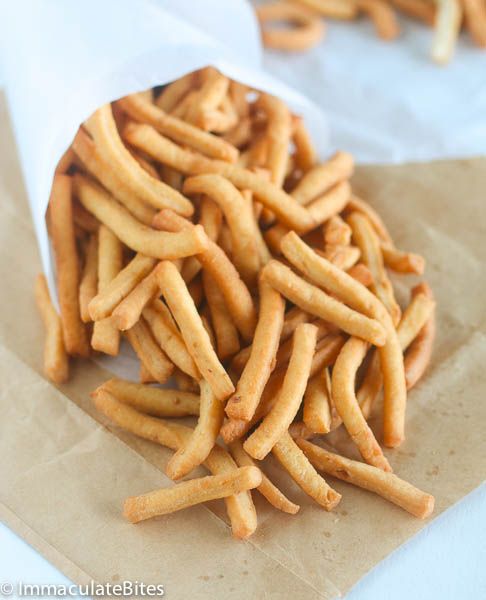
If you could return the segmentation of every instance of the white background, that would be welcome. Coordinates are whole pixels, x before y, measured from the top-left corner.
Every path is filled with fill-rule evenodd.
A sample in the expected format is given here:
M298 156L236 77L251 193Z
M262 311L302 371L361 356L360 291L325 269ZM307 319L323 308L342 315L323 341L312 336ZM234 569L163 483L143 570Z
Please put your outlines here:
M390 45L375 39L370 24L363 22L358 25L333 24L328 29L326 42L305 55L265 54L265 67L310 97L327 112L334 146L351 150L361 162L397 162L482 154L486 154L486 55L475 50L465 38L461 40L456 59L448 68L438 68L427 61L430 33L420 26L405 22L403 38ZM355 599L433 599L486 598L486 485L431 524L419 535L388 558L359 583L348 597ZM0 582L66 583L66 579L6 527L0 526ZM174 5L187 15L192 13L195 0L161 1L165 5ZM197 0L197 6L207 1L211 8L206 15L228 8L227 0ZM215 32L231 41L231 26ZM212 19L207 18L203 30L211 33ZM176 591L167 590L174 598Z

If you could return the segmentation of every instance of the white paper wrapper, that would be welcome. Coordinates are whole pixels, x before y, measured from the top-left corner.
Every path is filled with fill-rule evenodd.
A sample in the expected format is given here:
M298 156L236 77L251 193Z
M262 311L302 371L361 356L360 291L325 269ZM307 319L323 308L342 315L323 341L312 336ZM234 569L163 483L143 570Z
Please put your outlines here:
M262 71L259 64L261 53L257 26L250 6L243 0L163 0L84 0L80 2L65 2L61 0L20 0L1 4L0 11L3 77L44 269L52 287L52 265L44 217L55 166L74 136L79 125L99 106L127 94L169 82L190 71L211 64L231 77L282 97L296 112L303 114L314 134L318 149L323 153L328 145L328 130L325 118L316 107L302 96Z

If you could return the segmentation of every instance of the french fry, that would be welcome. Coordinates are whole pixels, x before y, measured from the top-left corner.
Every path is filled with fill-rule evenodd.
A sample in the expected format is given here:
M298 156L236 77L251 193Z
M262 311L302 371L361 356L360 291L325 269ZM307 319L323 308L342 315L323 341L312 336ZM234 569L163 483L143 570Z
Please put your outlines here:
M292 140L295 147L295 151L293 156L295 161L296 167L305 173L309 171L316 163L316 152L309 133L305 126L303 119L300 117L293 117L293 127Z
M303 421L310 431L321 434L327 434L331 429L331 424L332 418L330 405L331 399L331 381L328 369L324 369L321 373L319 373L309 380L304 396Z
M363 214L367 217L381 241L392 246L393 244L392 238L379 214L372 207L370 204L353 194L349 200L346 208L346 212L358 212Z
M386 41L392 40L399 36L400 30L398 22L396 18L394 10L386 0L356 0L358 6L361 11L367 13L372 20L377 34L380 38Z
M120 271L122 267L123 253L122 244L113 232L102 224L99 229L98 240L98 288L99 292L103 292ZM94 350L99 351L112 356L116 356L119 352L120 338L120 333L112 317L107 318L94 322L91 344Z
M320 42L324 35L324 25L315 13L302 6L275 1L264 4L260 4L255 8L257 17L260 23L263 45L268 48L290 51L302 51L313 47ZM286 21L291 27L284 29L267 26L274 21Z
M334 366L332 376L332 400L350 436L358 448L365 461L385 471L391 471L391 468L372 432L362 414L354 391L356 374L368 348L366 342L352 337L343 346Z
M282 242L282 248L287 258L313 282L326 288L352 307L370 316L380 322L386 331L386 340L383 346L379 349L385 389L384 417L385 445L399 445L404 437L404 425L406 405L406 391L402 351L398 337L388 312L373 294L343 271L337 268L324 258L320 257L291 231ZM365 235L377 237L369 226L363 229Z
M362 263L357 263L347 270L348 275L366 287L370 287L373 282L373 278L371 273L368 267Z
M167 114L157 106L147 102L137 94L132 94L118 101L119 105L135 120L148 123L162 134L207 156L225 161L235 162L238 155L236 148L223 140L173 116Z
M199 392L199 386L198 381L194 379L181 370L176 368L174 372L173 377L176 382L178 387L181 391L185 391L193 393Z
M177 105L178 105L185 95L194 87L197 76L197 73L192 72L187 74L165 86L155 101L155 103L159 108L165 112L169 112Z
M290 338L280 344L276 357L276 368L282 367L288 363L292 352L293 344L293 339ZM336 328L328 323L319 319L316 319L310 322L317 328L316 337L317 342L319 342L324 338L330 334L336 332Z
M75 239L72 212L72 178L63 174L54 176L49 203L50 229L56 266L57 283L64 344L68 354L88 357L90 350L85 326L81 319L79 301L79 264Z
M208 117L218 109L228 92L230 83L228 78L215 69L210 68L206 70L205 80L202 85L196 93L193 100L188 108L186 116L187 121L206 131L210 130L208 123Z
M316 249L316 253L328 260L334 265L345 271L347 271L353 267L357 263L361 256L361 252L356 246L346 245L327 245L325 251L323 251Z
M437 0L437 9L434 27L434 36L432 48L432 57L435 62L442 65L448 63L452 57L454 51L462 20L462 7L459 0Z
M91 301L97 294L98 272L98 248L97 233L92 233L86 246L85 255L85 261L81 277L79 288L79 302L81 319L85 323L91 322L88 306Z
M75 156L73 150L70 146L64 153L58 163L55 170L55 174L67 174L74 160Z
M374 232L371 224L364 215L354 212L348 216L347 221L352 229L354 241L361 251L361 258L363 263L367 265L371 272L373 277L373 282L371 289L381 301L387 309L391 316L394 324L397 325L401 316L401 311L399 306L394 297L393 288L385 269L383 256L378 237Z
M354 161L352 156L346 152L339 151L328 160L320 164L316 165L304 175L297 186L292 190L291 195L299 204L306 206L311 202L335 186L336 184L348 179L353 174L354 168Z
M297 306L295 306L285 313L285 316L281 334L281 342L283 342L289 338L294 332L296 327L301 323L305 323L310 321L313 317L307 313Z
M170 208L184 216L191 216L194 210L192 204L178 192L163 182L150 176L136 161L125 146L120 138L112 112L111 105L106 104L95 112L86 122L86 126L94 140L102 157L111 164L113 168L123 173L124 183L139 199L157 209ZM154 110L158 110L156 106L147 102Z
M285 513L292 514L296 514L301 508L292 502L274 485L266 475L262 471L262 483L256 488L267 500L271 505ZM255 462L245 451L241 442L237 440L230 445L229 449L231 454L239 467L248 466L256 466Z
M390 269L398 273L409 273L418 275L422 275L425 269L425 261L422 256L412 253L408 253L402 252L394 247L387 244L382 243L381 247L384 263Z
M345 458L322 448L302 439L298 439L297 443L316 469L337 478L377 494L407 511L418 518L424 519L430 516L434 508L434 497L420 490L393 474L359 462Z
M204 250L207 245L207 239L202 228L197 226L190 230L176 234L156 231L144 225L138 221L121 205L115 199L84 177L78 174L74 178L74 185L77 196L85 208L94 215L105 225L111 229L123 243L133 250L158 259L175 259L193 255Z
M110 162L104 159L95 143L84 129L80 127L73 141L72 146L74 151L89 173L95 177L110 193L126 207L128 211L142 223L149 226L155 213L155 209L142 201L137 195L135 195L127 183L122 171Z
M384 444L389 447L395 447L401 444L405 436L406 391L403 358L398 337L393 326L401 312L394 299L392 287L384 270L378 237L367 218L357 212L352 214L347 218L353 230L353 236L361 250L363 259L372 272L374 283L370 288L374 291L381 294L381 300L387 300L389 305L385 305L392 318L391 324L383 317L383 322L387 330L387 342L380 352L381 365L384 378L384 408L383 412L384 434Z
M412 342L405 355L404 361L405 375L407 389L411 389L422 377L430 361L435 337L435 304L428 319ZM422 293L433 302L433 294L431 289L425 282L412 289L412 298Z
M65 350L61 320L54 307L51 300L46 280L44 274L39 274L36 279L35 286L35 295L36 303L44 325L46 334L44 345L44 362L43 367L45 373L49 379L56 383L62 383L68 380L69 370L68 357Z
M159 289L153 269L143 280L139 282L136 286L120 303L113 312L111 318L119 330L124 331L131 328L139 319L143 311L148 304L158 296Z
M238 352L240 348L238 332L232 320L227 308L223 295L208 272L203 272L203 283L207 304L210 314L216 340L217 353L220 360L224 361Z
M136 354L156 381L160 383L165 383L171 376L174 368L173 364L167 357L155 340L149 327L142 317L133 327L126 331L126 335Z
M431 2L428 0L392 0L393 5L408 16L419 20L430 26L434 26L435 16L435 2Z
M99 388L92 395L96 408L119 426L126 430L139 436L164 446L177 450L192 434L192 429L178 424L147 416L134 409L119 402L109 393ZM248 537L255 531L257 524L256 512L249 492L242 492L229 497L225 501L234 536L239 539L244 539ZM238 467L227 451L216 445L211 451L205 462L205 466L214 474L228 474Z
M272 452L285 470L289 473L292 478L304 491L327 511L331 511L341 501L341 495L330 487L324 479L317 472L299 447L292 438L288 432L285 432L272 449Z
M312 225L299 228L298 232L302 235L311 231L342 211L346 206L349 200L351 191L349 183L345 181L335 185L335 186L311 202L307 207L307 211L312 220ZM270 248L276 253L280 253L280 242L289 229L280 223L267 230L264 237ZM292 228L297 231L297 228Z
M262 271L262 278L289 300L307 312L336 325L351 335L355 335L364 339L375 345L380 346L384 345L386 340L386 333L381 324L377 321L354 311L295 274L287 267L277 261L271 260Z
M139 371L139 380L141 384L144 384L157 383L157 381L154 377L149 371L148 369L143 362L140 362Z
M163 261L157 268L156 276L161 291L178 325L188 350L197 366L202 376L209 384L216 398L221 401L227 399L234 391L234 387L228 375L221 364L210 342L209 337L201 321L200 317L184 282L176 268L171 262Z
M479 47L484 48L486 47L486 4L481 0L462 0L462 5L464 10L466 25L474 41Z
M227 401L226 412L230 418L249 421L252 417L259 402L265 386L274 368L277 351L284 318L285 303L279 293L262 280L260 286L260 307L258 321L250 353L242 374L236 386L235 394Z
M73 218L74 224L89 233L97 233L99 225L99 221L78 202L74 200L72 207Z
M156 263L155 259L138 253L117 275L106 287L102 292L97 294L90 302L88 306L89 313L93 321L97 321L111 315L114 309L136 286L153 268Z
M240 438L244 435L270 411L272 407L283 382L285 374L285 368L280 368L272 373L263 392L262 397L253 417L249 422L241 419L229 419L223 425L220 432L225 442L230 443L235 440ZM312 359L311 367L309 377L313 377L318 371L327 367L333 364L343 345L345 340L340 334L332 334L317 342L316 351Z
M251 340L256 326L256 312L252 298L248 289L242 280L234 266L219 246L210 241L207 249L197 256L202 265L211 275L220 289L225 299L227 307L233 318L236 326L245 340ZM154 227L171 231L180 232L193 227L191 223L181 218L173 212L167 211L162 211L156 215L153 223Z
M401 350L404 352L416 337L427 321L430 317L434 308L434 301L421 291L418 287L416 292L412 297L411 301L404 311L400 322L397 328L397 334ZM374 355L369 364L365 375L357 394L358 401L360 405L363 415L368 418L377 395L380 391L383 384L383 380L380 368L379 356Z
M262 460L270 451L283 434L287 431L299 408L307 385L311 367L312 358L315 351L317 328L311 324L302 324L297 327L294 336L294 346L285 377L277 399L273 407L259 426L244 443L244 450L255 459Z
M205 502L234 495L254 488L261 484L262 477L260 470L256 467L242 467L229 474L223 474L199 478L181 483L173 487L154 491L141 496L128 498L124 504L124 516L133 523L157 516L174 512Z
M188 474L196 467L204 462L214 446L222 424L224 415L224 405L214 395L207 381L201 380L200 385L201 392L199 417L198 422L190 438L177 451L171 458L166 467L166 473L171 479L176 480Z
M256 241L254 218L251 204L245 201L241 194L231 183L221 176L209 174L192 177L185 180L183 190L187 195L200 194L205 194L218 204L222 210L231 233L233 261L243 280L250 286L255 284L260 264Z
M143 311L143 316L149 325L154 337L164 352L174 364L183 372L193 379L199 379L200 375L196 365L185 344L168 308L162 301L156 299L149 304Z
M162 136L152 126L129 123L122 132L127 141L145 152L161 163L167 164L188 175L215 173L224 176L239 189L248 189L252 191L257 200L263 204L276 215L278 219L288 226L299 231L309 230L318 225L305 208L301 206L288 194L261 176L241 167L218 160L209 160L202 156L180 148Z
M199 416L200 403L199 396L195 394L174 389L162 389L140 384L117 378L113 378L102 384L101 388L111 394L118 400L136 409L145 414L157 417L165 418L170 417Z
M223 214L219 206L212 200L208 197L203 196L201 200L200 209L200 216L199 223L204 229L206 234L211 241L216 243L220 234L223 218ZM200 271L202 266L197 257L189 257L184 262L181 272L183 278L188 284Z
M289 147L291 135L291 116L289 110L284 102L275 97L262 92L257 101L257 106L264 111L267 118L267 123L265 132L265 136L267 141L267 155L265 167L269 169L272 182L279 187L282 187L285 177L286 170L289 157Z
M338 215L333 215L326 223L324 227L324 244L345 246L349 245L351 240L351 229L347 223Z

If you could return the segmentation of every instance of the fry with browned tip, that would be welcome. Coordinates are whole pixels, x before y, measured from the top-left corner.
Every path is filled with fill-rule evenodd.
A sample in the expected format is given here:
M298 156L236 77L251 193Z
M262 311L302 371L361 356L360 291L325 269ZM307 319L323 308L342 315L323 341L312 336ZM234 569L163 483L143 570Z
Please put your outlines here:
M63 335L65 347L68 354L88 357L90 351L86 328L80 317L79 295L79 262L77 253L72 211L72 178L66 175L59 174L54 177L49 204L50 227L56 267L57 284Z
M234 495L254 488L261 484L262 477L260 470L256 467L243 467L236 469L233 473L208 476L187 481L179 484L171 488L167 488L151 492L140 496L128 498L124 504L124 516L133 523L153 517L170 513L180 510L205 502Z
M68 357L65 349L63 337L61 320L54 307L51 300L46 280L44 274L39 274L36 279L35 286L35 295L36 303L44 325L46 335L44 345L44 372L54 383L62 383L68 380L69 370Z
M189 352L193 358L202 376L209 384L216 398L221 401L226 400L234 391L234 387L228 375L221 364L212 346L207 333L185 283L177 269L171 262L165 261L159 264L156 270L156 275L160 290L166 301L178 325Z
M424 519L430 516L434 508L434 497L416 488L412 485L393 474L376 468L344 457L328 451L312 443L302 439L296 439L297 443L315 468L337 478L377 494L389 501L399 506L408 512L419 518Z
M303 490L307 494L323 507L326 511L330 511L337 506L341 499L341 495L328 485L324 478L320 476L302 451L292 438L288 432L285 432L274 446L272 452L284 469L289 473L292 478Z

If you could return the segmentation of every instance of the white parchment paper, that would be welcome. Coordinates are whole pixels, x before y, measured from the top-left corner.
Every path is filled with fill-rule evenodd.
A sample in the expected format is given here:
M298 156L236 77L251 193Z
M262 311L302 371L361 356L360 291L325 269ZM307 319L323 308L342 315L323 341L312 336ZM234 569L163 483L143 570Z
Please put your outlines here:
M261 52L257 25L250 5L243 0L224 2L220 0L84 0L80 3L61 0L18 0L0 5L2 71L15 135L37 235L44 269L52 286L52 266L46 232L44 216L55 166L74 136L79 125L99 106L127 94L171 81L185 73L209 64L216 66L231 77L271 92L285 99L296 112L303 114L314 132L319 149L323 154L328 146L328 128L323 114L300 94L274 79L260 68Z

